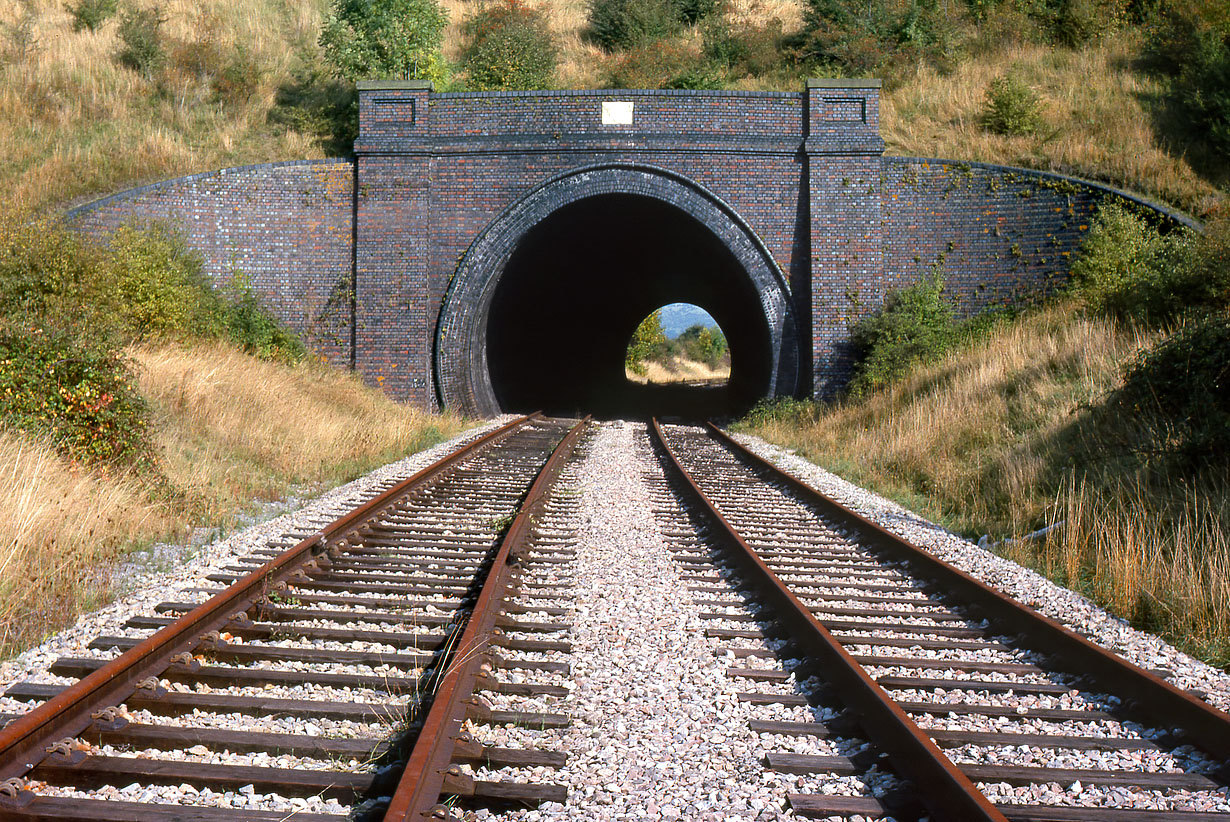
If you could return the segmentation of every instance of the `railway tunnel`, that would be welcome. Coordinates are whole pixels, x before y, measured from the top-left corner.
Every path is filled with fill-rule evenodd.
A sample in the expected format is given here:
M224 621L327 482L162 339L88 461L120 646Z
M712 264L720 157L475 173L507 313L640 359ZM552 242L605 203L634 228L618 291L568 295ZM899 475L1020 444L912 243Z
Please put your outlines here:
M471 252L454 282L487 285L471 294L451 293L442 312L442 332L437 358L443 404L481 413L543 411L554 414L591 413L600 417L632 417L669 414L692 417L740 413L761 397L794 392L796 347L788 296L781 275L752 233L733 216L697 195L677 197L686 187L670 182L650 191L606 191L553 200L554 207L535 208L532 202L512 211L491 230L504 240ZM701 307L715 319L730 343L731 373L728 384L716 387L642 385L628 380L623 363L628 342L637 325L656 308L679 301Z
M632 195L610 195L583 200L562 208L528 232L503 269L488 319L486 345L493 392L501 410L520 411L542 408L557 412L587 410L600 416L737 410L767 392L772 364L769 330L760 311L757 292L739 262L709 230L669 203ZM706 308L727 334L732 354L731 381L723 388L653 387L631 383L625 378L624 354L633 329L653 310L671 302L688 302Z

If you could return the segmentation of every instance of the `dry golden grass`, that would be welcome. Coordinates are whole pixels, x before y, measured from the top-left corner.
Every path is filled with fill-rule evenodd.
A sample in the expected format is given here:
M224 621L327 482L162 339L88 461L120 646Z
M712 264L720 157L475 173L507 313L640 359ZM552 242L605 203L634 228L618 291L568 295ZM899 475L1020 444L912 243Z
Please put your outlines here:
M0 39L5 58L0 66L0 157L0 180L12 202L36 208L115 190L140 182L219 167L267 160L321 156L314 138L269 126L266 120L279 84L286 82L304 49L313 49L325 2L289 4L172 0L160 3L171 61L160 79L154 81L120 65L115 56L121 47L114 18L95 31L72 32L71 17L60 0L0 0L0 24L13 25L28 7L33 17L33 43L23 51L10 37ZM213 45L224 55L237 48L250 57L262 75L254 93L241 100L215 101L208 80L186 67Z
M1094 490L1084 482L1064 488L1062 507L1055 513L1064 522L1042 546L1020 543L1006 547L1003 554L1087 594L1137 626L1158 632L1189 652L1220 665L1230 667L1230 536L1225 529L1226 513L1209 504L1215 495L1200 496L1190 492L1168 513L1159 507L1159 492L1137 481L1108 492Z
M967 534L1017 535L1046 523L1054 498L1050 480L1055 464L1068 458L1067 439L1080 408L1117 384L1120 365L1146 343L1145 336L1101 320L1074 315L1069 307L1048 308L932 365L862 401L848 401L823 410L815 422L799 426L789 422L768 423L753 431L876 490L909 500L909 504Z
M891 153L999 163L1068 173L1109 183L1172 203L1200 216L1225 199L1216 184L1200 177L1183 157L1167 152L1157 134L1152 109L1165 91L1158 82L1134 67L1140 56L1140 37L1123 31L1078 51L1033 44L1018 44L960 62L949 75L924 66L885 94L882 107L882 132ZM982 129L979 120L990 80L1011 72L1033 88L1042 100L1043 128L1034 136L1007 138Z
M6 656L64 624L66 617L97 604L107 593L108 568L125 547L167 532L173 525L165 506L150 502L141 484L127 477L100 479L81 473L55 455L49 447L0 430L0 657Z
M110 568L129 549L183 530L190 524L226 524L258 500L340 483L379 465L442 441L460 431L464 422L453 416L437 416L400 406L345 373L319 365L286 366L259 361L222 345L192 349L177 346L135 347L127 353L137 363L139 388L156 410L155 442L162 453L166 482L152 485L149 478L92 476L62 461L47 445L0 432L0 658L27 646L109 597Z
M308 363L293 367L258 361L226 345L189 347L173 346L132 348L129 353L137 365L138 386L158 413L158 443L166 458L166 472L174 485L207 506L213 516L222 515L254 499L282 496L292 485L343 482L379 464L432 445L459 432L464 424L456 415L435 415L398 405L376 390L365 387L353 375L318 364Z
M643 376L626 369L625 375L628 379L638 383L666 384L703 381L718 382L729 380L730 374L729 364L720 364L715 368L711 368L705 363L675 355L668 364L653 360L642 363L646 372Z

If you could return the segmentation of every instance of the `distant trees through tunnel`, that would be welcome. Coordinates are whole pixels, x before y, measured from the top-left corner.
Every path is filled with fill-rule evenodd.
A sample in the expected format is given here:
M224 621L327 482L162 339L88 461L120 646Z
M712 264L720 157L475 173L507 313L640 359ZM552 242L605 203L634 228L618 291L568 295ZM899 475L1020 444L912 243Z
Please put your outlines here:
M600 416L682 415L693 416L739 413L770 390L774 359L770 331L755 284L730 249L703 224L680 208L651 197L632 194L608 194L586 198L561 207L524 233L499 275L486 317L485 352L492 390L501 411L543 410L554 414L591 413ZM720 327L729 346L730 381L714 387L644 385L629 379L624 368L628 344L639 324L655 310L672 303L687 303L704 309Z

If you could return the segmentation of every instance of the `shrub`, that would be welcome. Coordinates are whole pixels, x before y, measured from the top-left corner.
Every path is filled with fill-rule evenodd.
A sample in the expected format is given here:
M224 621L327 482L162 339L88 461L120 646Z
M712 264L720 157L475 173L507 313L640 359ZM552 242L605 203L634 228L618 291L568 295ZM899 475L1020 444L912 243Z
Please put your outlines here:
M1230 307L1230 218L1212 221L1201 236L1180 229L1163 236L1157 228L1125 206L1112 202L1102 207L1082 245L1081 254L1073 264L1071 292L1090 310L1157 325L1172 322L1187 313L1217 311Z
M755 404L739 422L739 428L752 429L774 423L780 423L792 428L797 428L816 421L818 414L817 404L813 400L787 397L761 398Z
M705 57L714 64L730 71L736 76L761 75L775 69L781 62L780 46L783 40L782 23L775 18L763 24L749 22L736 26L724 17L714 17L703 28L703 49Z
M68 4L64 7L73 18L72 28L75 33L84 30L95 31L116 13L118 6L117 0L80 0L76 5Z
M1078 48L1099 39L1101 35L1115 27L1118 21L1114 8L1109 8L1096 0L1060 0L1049 19L1049 27L1053 41L1069 48Z
M33 6L29 3L24 3L20 16L12 23L0 24L0 32L3 36L5 43L4 54L10 63L22 63L32 54L39 41L36 29L36 15Z
M256 93L265 73L246 48L237 45L227 55L219 70L213 75L211 85L215 100L233 103L238 103L246 100Z
M180 238L160 226L152 225L142 231L130 225L122 227L112 235L109 248L110 278L113 291L113 309L121 320L125 332L133 338L166 337L184 339L190 336L215 337L221 332L219 299L204 273L201 258L188 249Z
M47 436L66 457L88 464L102 466L150 467L153 463L153 449L148 436L148 409L135 388L128 368L120 356L105 342L89 341L38 325L25 327L6 324L0 327L0 413L9 425L37 436Z
M478 89L540 89L549 87L558 61L558 48L545 16L540 10L527 6L519 0L497 0L493 4L483 7L466 21L464 31L467 41L462 58L470 85Z
M97 248L83 241L80 235L47 220L28 223L22 215L8 215L0 224L0 314L6 317L52 315L67 321L96 319L105 325L105 317L81 317L80 305L95 302L87 293L93 288L101 298L108 290L95 274L103 265L103 255Z
M589 10L590 33L594 40L608 51L627 49L641 45L643 51L654 47L651 43L670 37L681 28L681 19L673 0L592 0Z
M1181 468L1191 470L1206 466L1225 466L1230 459L1230 317L1209 316L1182 329L1152 349L1144 352L1126 369L1124 385L1111 397L1110 409L1142 423L1150 440L1137 446L1147 456L1160 456Z
M118 55L119 61L125 66L148 76L152 76L161 66L165 58L165 51L161 27L165 21L158 7L146 9L130 6L121 13L118 33L123 46Z
M982 119L983 126L994 133L1011 136L1023 136L1035 132L1040 124L1040 102L1031 88L1010 74L993 79L987 87Z
M698 325L693 325L684 330L675 340L675 344L686 358L707 364L710 368L716 368L729 351L728 343L721 329Z
M684 24L693 25L714 15L719 10L719 0L676 0L677 15Z
M724 88L723 74L712 64L703 63L687 69L661 84L661 88L672 89L701 90L712 90Z
M250 278L236 271L225 289L229 298L226 313L227 333L231 340L241 347L245 352L264 359L291 363L302 360L306 355L306 349L298 337L279 323L261 304L259 298L252 289Z
M947 11L937 3L920 0L808 0L806 37L803 47L803 55L822 64L835 64L842 73L857 75L872 74L890 79L922 61L944 66L952 62L955 32Z
M661 40L624 54L614 63L608 83L611 88L661 88L674 87L675 83L699 82L704 83L711 79L719 80L716 70L707 78L705 74L706 69L698 53L685 45L672 40Z
M916 364L931 361L942 355L952 342L955 334L953 305L943 296L944 281L941 270L938 266L914 285L888 292L881 308L857 321L851 329L851 339L856 351L856 363L849 390L856 395L884 387L905 374Z
M448 16L437 0L333 0L332 7L325 20L319 42L327 61L332 64L338 76L349 80L370 79L442 79L443 65L439 50Z

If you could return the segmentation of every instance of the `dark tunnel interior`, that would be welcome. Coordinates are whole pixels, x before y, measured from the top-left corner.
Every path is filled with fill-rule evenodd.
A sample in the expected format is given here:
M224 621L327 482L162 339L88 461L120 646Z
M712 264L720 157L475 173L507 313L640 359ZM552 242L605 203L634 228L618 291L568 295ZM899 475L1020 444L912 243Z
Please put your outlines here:
M772 357L770 333L754 283L736 258L712 232L681 209L649 197L615 194L584 199L556 211L525 234L500 276L487 319L486 347L492 388L503 412L542 410L550 414L591 413L598 417L641 417L649 415L716 416L739 413L766 394L771 381ZM689 302L709 311L729 339L732 377L724 388L698 388L636 385L625 377L624 356L632 331L654 309L673 302Z

